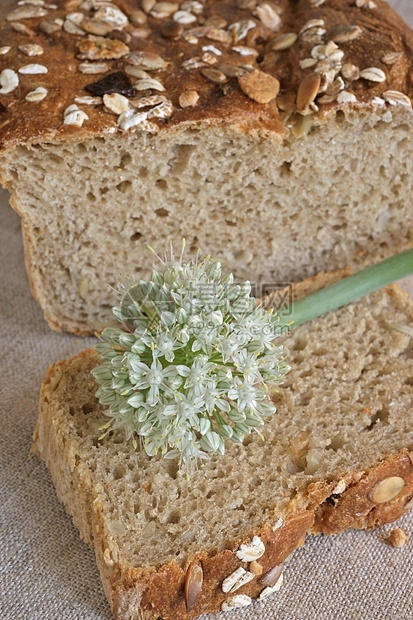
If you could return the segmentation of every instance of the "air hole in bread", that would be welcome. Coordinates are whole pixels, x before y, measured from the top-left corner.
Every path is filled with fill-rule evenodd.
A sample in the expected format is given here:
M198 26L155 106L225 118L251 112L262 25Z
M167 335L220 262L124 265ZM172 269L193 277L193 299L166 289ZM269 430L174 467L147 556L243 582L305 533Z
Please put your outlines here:
M125 475L125 471L123 467L113 467L112 470L112 475L114 480L118 480L124 477Z
M346 120L346 115L344 111L342 110L337 110L335 117L336 123L340 125L342 125Z
M132 163L132 158L130 154L125 152L123 152L122 154L121 152L120 162L118 167L124 169Z
M155 210L155 214L159 217L166 217L170 215L169 211L163 208L160 208Z
M168 185L165 179L157 179L156 182L155 182L158 189L165 191L168 189Z
M196 145L184 144L179 144L174 146L173 146L171 150L172 156L169 161L169 165L171 168L171 172L179 174L184 172L189 162L192 152L196 149Z
M177 510L173 510L169 515L166 521L166 523L171 524L175 524L179 523L180 519L180 515L178 511Z
M128 180L125 180L118 184L116 187L117 190L123 193L126 193L130 191L132 187L132 182Z
M282 178L285 177L283 178L287 177L292 174L292 169L291 171L292 163L291 161L285 161L280 167L280 174Z

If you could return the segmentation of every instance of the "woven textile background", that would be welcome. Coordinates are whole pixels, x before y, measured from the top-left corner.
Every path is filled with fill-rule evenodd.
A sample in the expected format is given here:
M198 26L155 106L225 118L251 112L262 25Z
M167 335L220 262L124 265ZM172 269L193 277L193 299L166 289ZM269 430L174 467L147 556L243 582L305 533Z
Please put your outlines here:
M25 271L19 218L8 205L6 192L0 190L0 341L1 345L0 374L0 620L111 620L112 616L104 595L92 552L80 539L72 521L57 498L46 467L38 458L29 454L37 412L39 387L47 367L56 360L74 355L92 344L93 340L52 332L44 320L39 307L31 296ZM371 533L350 531L339 536L310 538L304 547L295 552L285 568L284 585L279 593L261 603L255 603L246 609L223 614L204 616L203 620L355 620L413 620L413 540L403 549L392 548L383 541L391 526ZM413 26L413 0L394 0L390 3ZM398 523L413 538L413 510ZM403 283L413 297L413 278Z

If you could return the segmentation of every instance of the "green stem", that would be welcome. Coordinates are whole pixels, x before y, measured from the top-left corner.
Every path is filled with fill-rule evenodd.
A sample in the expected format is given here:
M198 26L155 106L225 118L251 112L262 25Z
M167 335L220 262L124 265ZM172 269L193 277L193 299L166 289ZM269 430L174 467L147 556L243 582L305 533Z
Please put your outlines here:
M341 280L302 299L295 301L289 306L281 311L281 325L288 325L293 322L293 328L328 312L339 308L397 280L413 274L413 249L409 249Z

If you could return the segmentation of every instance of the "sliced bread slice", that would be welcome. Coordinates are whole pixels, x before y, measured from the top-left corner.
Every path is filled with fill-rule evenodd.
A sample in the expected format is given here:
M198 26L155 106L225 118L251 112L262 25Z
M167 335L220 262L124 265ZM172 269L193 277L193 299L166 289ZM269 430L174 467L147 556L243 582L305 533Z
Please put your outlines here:
M124 272L146 280L152 269L152 256L145 251L148 244L160 250L186 237L188 252L193 258L199 248L220 260L237 278L261 283L298 281L322 271L348 266L359 269L411 246L413 225L413 178L411 174L413 118L413 32L383 0L281 0L259 3L255 0L207 0L182 4L186 13L171 14L180 3L161 3L162 11L155 9L155 0L113 0L106 6L96 0L54 0L52 9L40 0L22 9L15 0L0 1L0 181L11 193L11 204L21 216L27 268L32 289L51 327L81 334L105 327L111 319L111 287ZM165 36L172 22L177 37ZM408 15L408 3L396 3ZM95 39L96 27L107 34ZM29 62L25 54L40 53Z
M114 431L99 442L99 428L105 421L102 408L95 397L96 385L90 371L100 359L91 349L72 359L51 365L42 387L39 418L35 433L35 448L49 467L58 495L65 504L83 538L94 548L106 594L117 620L177 620L193 618L202 613L249 604L253 598L263 598L278 588L283 561L304 540L305 533L336 533L350 527L373 528L395 520L413 505L413 422L413 340L397 326L413 323L413 305L397 286L390 286L299 328L284 340L286 355L292 368L277 396L277 413L264 425L264 442L257 433L248 437L243 445L227 443L225 456L213 456L188 480L173 462L147 456L127 443L120 431ZM328 283L332 277L323 275L294 287L294 295L306 294Z

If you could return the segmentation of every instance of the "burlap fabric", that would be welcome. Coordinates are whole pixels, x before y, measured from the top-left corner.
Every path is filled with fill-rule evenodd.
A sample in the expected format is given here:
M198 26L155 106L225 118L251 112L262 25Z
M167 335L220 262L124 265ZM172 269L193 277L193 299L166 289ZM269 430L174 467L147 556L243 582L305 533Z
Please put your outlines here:
M39 387L47 367L56 360L74 355L93 343L93 339L81 339L50 330L30 292L25 271L19 217L7 206L7 193L0 191L0 271L1 275L0 312L1 364L0 501L1 528L0 547L0 620L110 620L112 616L104 595L92 552L80 539L72 521L57 498L46 467L30 450L37 412ZM305 546L295 552L285 568L284 585L279 593L261 603L255 603L246 609L224 614L204 616L203 620L223 618L230 620L368 620L413 619L413 571L412 542L402 549L395 549L384 542L390 527L370 533L350 531L339 536L310 538ZM413 25L413 0L394 0L391 4ZM413 535L413 514L404 516L398 525ZM413 278L403 283L413 296Z

